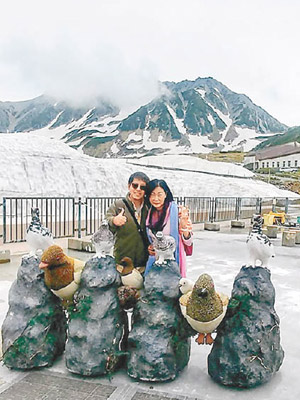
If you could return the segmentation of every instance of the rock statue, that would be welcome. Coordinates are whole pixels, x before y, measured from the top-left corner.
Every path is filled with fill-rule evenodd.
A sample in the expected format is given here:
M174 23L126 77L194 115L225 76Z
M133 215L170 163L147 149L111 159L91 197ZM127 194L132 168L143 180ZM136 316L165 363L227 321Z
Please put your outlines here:
M113 245L113 241L110 241L110 247L107 243L107 234L103 243L103 247L101 247L102 236L97 237L97 254L87 262L81 275L81 279L78 291L74 294L74 300L75 304L74 309L70 311L70 320L68 330L68 340L66 345L65 356L67 369L73 373L88 376L95 376L108 374L114 371L118 367L122 352L122 339L124 332L124 316L121 309L117 293L117 289L121 282L119 274L116 269L115 259L109 254Z
M17 278L13 283L9 292L9 309L2 326L2 339L3 361L6 366L10 368L27 370L28 369L51 366L56 357L63 353L65 345L66 335L66 318L59 299L47 288L44 282L44 274L39 268L39 259L35 256L24 256L18 271Z
M270 279L270 271L262 267L249 268L244 265L235 279L231 296L225 317L217 329L217 335L211 352L208 357L208 371L213 380L223 385L245 388L253 387L266 382L279 370L284 358L284 352L280 344L280 336L279 319L274 309L275 291Z
M154 263L144 282L144 288L141 292L141 296L136 305L133 314L133 326L128 338L128 349L127 372L130 377L143 381L165 381L174 379L178 374L188 363L190 354L190 331L189 327L181 313L178 300L180 296L179 286L180 274L178 264L172 259L167 259L161 246L159 246L159 262ZM169 246L166 246L166 251L169 252Z

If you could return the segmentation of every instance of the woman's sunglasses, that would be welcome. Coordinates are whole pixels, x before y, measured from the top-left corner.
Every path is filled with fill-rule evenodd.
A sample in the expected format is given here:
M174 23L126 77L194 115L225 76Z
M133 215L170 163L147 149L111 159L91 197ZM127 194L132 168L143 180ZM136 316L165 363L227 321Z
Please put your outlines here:
M136 189L140 188L140 190L144 191L146 190L146 186L145 185L141 185L136 183L133 183L131 184L134 189Z

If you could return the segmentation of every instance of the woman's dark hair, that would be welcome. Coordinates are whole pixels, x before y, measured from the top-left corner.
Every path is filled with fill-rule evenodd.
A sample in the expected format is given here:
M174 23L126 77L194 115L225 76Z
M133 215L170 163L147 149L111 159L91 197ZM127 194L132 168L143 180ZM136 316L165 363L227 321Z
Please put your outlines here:
M154 179L147 183L146 198L146 200L150 203L149 199L152 192L156 187L160 187L165 191L166 195L166 199L165 199L163 207L161 211L160 216L157 222L153 224L152 221L153 214L155 210L156 209L152 206L150 209L149 222L148 226L152 231L154 233L158 232L163 230L166 213L170 203L171 202L173 201L173 196L171 191L165 180Z

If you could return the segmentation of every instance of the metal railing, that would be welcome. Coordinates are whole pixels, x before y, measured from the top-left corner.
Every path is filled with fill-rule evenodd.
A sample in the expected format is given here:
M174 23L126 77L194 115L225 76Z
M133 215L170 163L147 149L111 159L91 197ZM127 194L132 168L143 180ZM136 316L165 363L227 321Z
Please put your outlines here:
M75 209L76 205L75 198L67 197L48 197L44 198L32 197L25 197L21 198L13 197L3 198L2 205L3 210L2 215L3 243L24 241L26 236L26 231L31 221L31 208L39 208L41 224L49 228L55 238L70 237L75 236L75 228L76 220Z
M122 197L97 197L93 198L89 196L83 203L85 216L83 223L84 224L82 229L86 235L90 235L97 231L100 225L101 220L104 219L107 210L114 201Z
M184 200L182 204L183 204L189 208L190 212L190 216L192 223L195 223L206 222L210 220L211 206L212 202L212 198L208 197L184 197Z
M61 197L25 197L21 198L13 197L5 197L0 204L0 234L3 238L3 243L17 242L24 241L26 237L26 231L31 221L31 207L38 207L40 210L40 218L43 225L50 229L55 238L70 237L79 237L91 235L98 229L101 221L104 217L108 208L114 201L121 197L89 197L85 198ZM289 205L295 200L286 198L257 198L235 197L174 197L175 201L179 204L188 206L190 211L190 215L192 223L200 223L209 221L213 222L250 218L255 213L263 214L275 209L282 211L288 212ZM1 210L2 212L2 226L1 223Z

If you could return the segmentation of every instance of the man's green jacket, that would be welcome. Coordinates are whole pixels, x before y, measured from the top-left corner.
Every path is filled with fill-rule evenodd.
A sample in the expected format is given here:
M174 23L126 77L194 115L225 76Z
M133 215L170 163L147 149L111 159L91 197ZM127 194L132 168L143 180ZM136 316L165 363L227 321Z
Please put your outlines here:
M119 199L112 204L107 211L106 215L110 228L110 229L115 236L114 255L117 264L124 256L132 258L134 267L144 267L148 259L148 253L147 246L145 245L136 225L128 209L123 200ZM127 220L123 226L115 226L113 223L113 218L119 214L123 208L124 209ZM146 229L145 227L148 209L144 202L141 213L141 220L140 225L146 239L147 238ZM129 199L129 195L127 193L126 199L129 206L134 214L134 207L132 203Z

